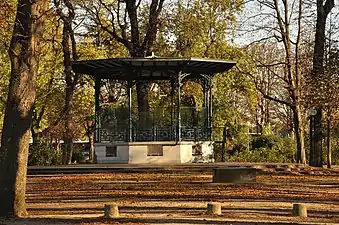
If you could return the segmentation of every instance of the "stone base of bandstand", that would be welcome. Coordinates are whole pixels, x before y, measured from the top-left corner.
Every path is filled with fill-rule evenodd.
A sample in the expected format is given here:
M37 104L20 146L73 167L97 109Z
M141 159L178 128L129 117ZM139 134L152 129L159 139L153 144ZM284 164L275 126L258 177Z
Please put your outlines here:
M152 142L134 142L112 143L95 143L95 152L97 160L97 163L101 164L105 163L128 164L172 164L189 163L194 160L194 156L192 156L192 148L195 143L190 141L183 141L179 142L171 141L156 141Z

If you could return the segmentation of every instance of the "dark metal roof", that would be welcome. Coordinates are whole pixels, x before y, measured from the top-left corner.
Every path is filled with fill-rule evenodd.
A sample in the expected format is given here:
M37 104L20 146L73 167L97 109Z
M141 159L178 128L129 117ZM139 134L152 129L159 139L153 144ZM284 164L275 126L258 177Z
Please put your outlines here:
M217 73L225 72L233 67L237 63L233 61L214 60L193 58L158 58L119 58L107 59L89 60L73 62L72 67L74 72L78 73L91 75L95 77L100 76L101 78L112 79L125 80L129 79L138 80L148 79L153 80L165 80L174 78L178 76L179 72L186 74L190 74L191 79L192 78L198 77L203 74L209 76L213 76Z

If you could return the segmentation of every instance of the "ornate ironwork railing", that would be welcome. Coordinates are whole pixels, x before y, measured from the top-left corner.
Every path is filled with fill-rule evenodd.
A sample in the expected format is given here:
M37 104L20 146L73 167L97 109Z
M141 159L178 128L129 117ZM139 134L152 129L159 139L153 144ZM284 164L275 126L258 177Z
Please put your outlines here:
M132 137L132 141L136 142L151 141L172 141L177 140L177 133L175 127L153 127L148 129L139 129L133 128ZM129 142L129 129L100 128L100 142ZM209 140L210 136L210 129L198 128L191 128L181 127L181 140L191 141L204 140Z
M112 108L110 109L104 109L97 118L97 142L126 142L131 141L135 142L140 141L173 141L178 140L178 121L177 114L174 108L157 108L152 110L147 115L138 113L136 109L132 109L130 114L128 108ZM181 110L181 120L180 139L183 140L193 141L200 140L209 140L211 136L211 129L208 125L208 116L205 108L198 109L196 108L183 107Z

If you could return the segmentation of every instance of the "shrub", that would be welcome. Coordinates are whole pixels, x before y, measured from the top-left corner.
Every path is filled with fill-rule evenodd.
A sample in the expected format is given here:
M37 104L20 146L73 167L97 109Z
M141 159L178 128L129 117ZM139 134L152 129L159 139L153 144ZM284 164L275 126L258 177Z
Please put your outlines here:
M254 149L259 148L268 148L270 149L278 147L279 148L281 144L282 141L280 137L276 135L261 135L263 136L258 136L253 138L252 144L252 148Z
M228 129L228 140L231 144L231 150L230 148L231 153L237 151L242 151L246 149L248 149L249 144L251 141L251 137L248 133L248 127L243 125L237 125Z
M44 166L57 165L61 164L61 154L59 153L53 148L48 147L45 143L39 143L34 146L30 147L29 155L28 160L28 165L31 166Z
M275 135L262 135L264 136L255 137L252 143L252 149L246 149L242 151L236 152L230 157L230 161L237 162L269 162L286 163L290 163L295 162L295 154L296 150L294 138L290 137L282 137Z
M72 162L77 163L82 162L84 161L84 157L82 153L82 149L79 147L73 146L72 158Z

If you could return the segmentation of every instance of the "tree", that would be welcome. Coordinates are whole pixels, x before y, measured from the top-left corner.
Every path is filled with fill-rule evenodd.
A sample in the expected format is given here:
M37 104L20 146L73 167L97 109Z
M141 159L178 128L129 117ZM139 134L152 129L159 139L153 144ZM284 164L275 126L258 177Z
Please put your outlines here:
M256 118L257 132L262 133L264 127L273 125L274 130L278 130L282 133L293 133L293 118L290 107L288 105L279 103L279 102L270 100L267 96L274 96L279 99L289 101L289 94L284 87L286 82L282 77L284 77L284 64L278 62L284 60L284 51L276 47L276 43L267 42L267 43L252 44L247 50L252 58L254 66L253 71L249 74L257 89L257 105L255 115Z
M334 6L334 0L317 0L317 14L315 35L315 39L313 57L313 68L311 73L312 77L313 86L316 90L320 82L324 81L324 64L325 38L325 33L326 21L327 17L331 11ZM313 147L310 151L310 157L309 164L312 166L322 167L322 137L323 139L322 130L322 115L323 107L320 105L315 105L317 113L314 118L314 138ZM321 95L324 93L319 93L316 95Z
M287 106L291 109L293 116L293 126L296 140L297 150L297 162L306 164L306 156L304 144L303 118L304 112L302 104L303 91L302 84L303 71L301 69L303 64L302 60L304 56L300 48L303 36L302 24L303 12L303 1L273 0L256 0L260 9L264 8L265 13L258 14L248 17L251 19L259 19L260 21L256 20L250 32L253 36L254 32L257 34L261 32L262 37L251 44L266 43L274 40L278 49L283 52L283 58L274 60L273 64L266 64L256 60L256 64L261 67L267 67L278 78L283 82L283 86L288 96L288 99L282 99L278 96L268 95L259 87L258 89L264 97L270 100ZM280 67L283 74L274 73L273 67ZM247 74L255 77L252 71Z
M112 1L96 0L88 2L83 1L83 6L90 15L94 23L111 36L111 39L120 43L125 46L131 57L145 57L148 52L152 51L153 46L156 39L158 28L160 15L163 8L164 0L153 0L149 3L145 1L128 0L124 1ZM147 124L147 118L145 118L145 112L149 112L149 99L148 94L150 85L148 81L139 81L136 85L139 117L144 124ZM149 15L143 18L139 15Z
M32 1L26 0L19 0L18 2L16 15L12 37L8 52L11 62L11 70L10 81L5 113L0 152L0 200L1 198L0 213L1 216L23 216L27 214L25 202L26 180L28 152L30 135L30 128L32 119L33 107L36 92L35 87L35 78L38 66L38 62L35 53L39 48L42 32L43 18L42 16L46 9L49 1L41 0Z
M72 119L71 114L73 106L73 97L75 90L77 84L79 79L79 74L73 74L71 65L72 61L77 61L78 57L75 38L74 31L72 27L75 16L75 9L73 5L70 0L63 0L64 8L60 6L61 0L53 0L56 7L56 12L63 22L62 41L64 71L66 83L65 103L64 120L65 131L63 141L64 139L65 147L63 153L63 164L70 164L72 159L73 139L71 129L71 121ZM65 8L67 10L67 14L63 12Z
M34 105L32 125L31 128L33 144L33 148L47 143L44 136L46 136L46 115L50 113L51 110L49 106L52 104L56 104L60 107L61 102L60 101L60 92L63 93L64 85L59 83L63 77L60 72L62 69L62 49L60 44L61 34L57 20L58 16L50 9L45 18L44 23L45 27L43 35L41 39L42 44L39 53L39 70L36 78L37 86L37 90L36 99ZM60 118L56 118L55 121L60 120Z
M177 5L177 9L174 9L170 18L170 23L168 29L170 34L174 36L174 51L173 55L191 57L203 57L227 59L234 56L229 53L234 52L230 45L232 38L232 32L237 21L236 16L241 12L243 4L242 0L229 2L228 0L216 1L201 1L194 0L190 1L178 1Z
M171 55L187 57L212 58L228 60L232 59L237 61L238 66L242 67L246 57L243 53L242 49L232 45L234 30L237 18L243 8L243 1L232 1L224 0L222 1L179 1L176 8L170 15L167 31L174 37L172 41L168 40L168 43L173 43ZM247 76L235 70L231 70L224 74L218 74L213 79L213 138L217 138L221 141L223 129L226 125L229 130L233 130L234 137L232 141L232 145L242 146L246 142L245 146L248 146L248 135L241 132L245 130L240 128L248 128L243 125L250 121L252 116L250 112L253 106L256 94L252 85ZM187 82L182 89L182 103L197 108L201 107L204 97L200 86L193 82Z
M335 114L338 113L339 93L338 87L339 81L339 48L335 49L330 47L329 50L330 50L327 62L326 61L325 73L327 90L326 95L328 100L324 106L324 110L326 114L327 128L327 155L327 168L331 168L332 161L331 138L331 131L332 121Z
M87 77L77 77L72 96L72 109L70 110L68 128L68 135L66 135L66 117L65 113L67 104L65 104L66 98L66 87L67 85L65 76L64 55L64 50L68 49L61 46L66 42L62 40L65 36L62 32L64 31L63 23L58 14L54 10L50 10L45 21L46 27L42 40L43 44L39 55L43 55L40 61L39 72L37 79L37 94L34 106L33 121L32 126L33 148L49 150L51 155L55 155L55 151L61 152L60 142L66 136L76 140L82 140L85 132L83 126L84 120L94 113L93 107L86 107L92 103L93 94L90 90L94 83ZM96 46L85 36L76 36L72 30L72 33L79 43L80 49L75 53L83 59L104 58L108 53L103 46ZM63 152L67 159L66 163L70 162L71 154L66 155L65 147ZM61 1L59 7L61 9L67 8ZM77 75L71 73L70 75L73 81ZM79 90L83 96L82 98L77 97ZM64 13L68 16L67 10L63 10ZM69 53L73 60L72 52ZM88 130L92 132L92 129Z

